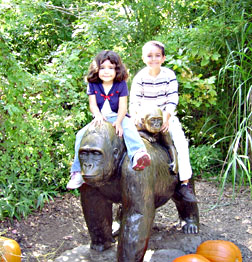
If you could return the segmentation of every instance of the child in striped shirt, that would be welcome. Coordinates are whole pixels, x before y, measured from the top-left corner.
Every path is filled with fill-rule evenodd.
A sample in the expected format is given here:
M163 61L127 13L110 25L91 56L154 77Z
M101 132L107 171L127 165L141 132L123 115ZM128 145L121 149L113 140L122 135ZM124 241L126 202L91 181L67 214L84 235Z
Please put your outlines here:
M163 111L163 124L161 128L161 133L169 132L172 139L178 155L178 162L179 176L181 183L178 192L185 201L192 202L197 202L197 201L189 181L192 176L192 171L189 156L188 142L185 137L181 124L175 114L176 107L178 103L178 84L175 73L170 69L162 66L165 60L165 54L164 45L157 41L149 41L142 47L142 58L146 66L146 67L139 71L133 80L130 93L130 101L129 110L132 117L137 125L145 113L145 108L158 107Z

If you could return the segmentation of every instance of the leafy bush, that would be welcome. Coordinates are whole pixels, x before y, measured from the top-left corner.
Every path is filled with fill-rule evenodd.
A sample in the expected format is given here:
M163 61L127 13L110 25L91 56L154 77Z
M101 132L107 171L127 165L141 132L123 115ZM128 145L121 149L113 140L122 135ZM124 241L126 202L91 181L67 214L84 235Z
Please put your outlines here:
M5 181L1 175L0 207L0 218L1 220L5 217L21 219L23 217L25 217L34 210L38 208L42 208L45 202L53 199L59 192L53 190L48 187L43 188L37 185L38 181L34 182L32 177L28 178L28 177L24 178L20 177L13 173L14 174L7 175Z
M190 148L190 159L192 168L194 175L194 177L201 178L208 178L217 177L220 171L222 163L220 160L222 157L220 149L219 149L215 147L206 145L201 145L203 146L196 146L198 147L192 146Z
M226 180L235 183L251 183L251 80L251 24L251 6L248 1L170 1L160 0L156 9L156 2L151 0L93 1L89 0L81 1L63 0L43 1L17 0L1 2L0 19L0 163L0 218L26 216L32 209L41 207L58 192L65 193L65 186L69 177L69 170L74 153L75 132L91 120L86 92L86 84L83 80L91 60L101 49L111 49L119 53L130 71L130 80L138 70L144 66L141 57L141 47L147 41L155 39L164 43L167 47L166 65L175 71L180 85L180 103L178 107L178 114L193 145L190 150L193 169L196 175L205 176L215 175L223 158L218 149L209 146L215 142L224 153L228 152L220 178L224 186Z
M54 74L47 73L43 73L36 78L22 69L10 53L8 47L2 39L0 45L1 50L0 63L3 69L0 73L1 85L1 100L0 109L1 113L0 142L0 196L2 197L0 209L0 219L6 216L19 218L28 214L32 209L43 206L44 202L48 200L58 192L64 192L66 183L69 178L69 169L73 158L74 150L75 133L81 127L90 121L91 116L87 109L88 107L87 96L84 91L80 92L82 86L83 78L82 71L75 70L74 80L69 76L71 68L65 68L69 74L58 76Z
M44 1L38 1L32 2L28 0L22 1L18 0L16 1L8 1L4 4L1 4L0 19L2 30L5 32L4 37L11 51L15 58L22 66L26 70L33 74L39 73L43 67L51 58L51 54L57 47L59 45L65 41L71 41L72 23L76 18L70 13L61 12L60 9L52 8L52 4L47 3ZM64 0L64 6L66 7L72 5L72 1L69 3Z

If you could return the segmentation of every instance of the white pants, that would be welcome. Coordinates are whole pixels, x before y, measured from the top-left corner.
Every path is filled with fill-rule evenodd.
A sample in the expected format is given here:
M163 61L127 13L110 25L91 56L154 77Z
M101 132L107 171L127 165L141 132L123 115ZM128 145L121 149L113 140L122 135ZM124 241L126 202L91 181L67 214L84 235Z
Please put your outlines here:
M172 140L177 151L178 157L178 168L180 181L183 181L191 178L192 174L192 170L190 162L189 153L188 142L186 138L183 130L181 124L176 116L171 116L169 120L169 128L168 133L169 131Z

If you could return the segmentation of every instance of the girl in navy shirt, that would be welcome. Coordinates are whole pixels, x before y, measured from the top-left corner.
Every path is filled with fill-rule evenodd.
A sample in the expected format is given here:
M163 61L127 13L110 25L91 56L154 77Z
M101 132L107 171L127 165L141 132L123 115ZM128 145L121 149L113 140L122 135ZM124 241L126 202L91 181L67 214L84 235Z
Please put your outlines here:
M127 114L127 106L128 88L126 82L128 75L127 71L118 54L112 51L101 51L96 57L90 66L87 78L89 84L88 86L87 93L89 96L89 106L94 118L92 122L98 127L105 121L112 123L116 133L119 137L123 136L127 150L127 152L132 164L132 168L137 171L142 171L145 167L150 165L151 159L141 138L133 122ZM86 126L76 134L75 151L75 156L73 164L71 168L71 178L67 185L67 189L74 189L80 187L84 182L81 173L81 169L78 154L81 140L85 132L88 127Z

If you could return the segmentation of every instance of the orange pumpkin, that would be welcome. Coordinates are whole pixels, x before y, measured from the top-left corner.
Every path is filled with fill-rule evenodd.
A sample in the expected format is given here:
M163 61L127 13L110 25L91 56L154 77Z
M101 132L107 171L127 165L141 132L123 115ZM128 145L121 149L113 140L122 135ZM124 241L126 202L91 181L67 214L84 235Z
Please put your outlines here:
M190 254L186 255L179 257L172 261L175 262L210 262L210 261L201 255L197 254Z
M0 236L0 262L21 262L21 250L19 245L15 240L3 237Z
M211 262L242 262L242 255L240 249L233 243L229 241L221 240L209 240L200 244L197 249L196 253L201 255L208 259Z

